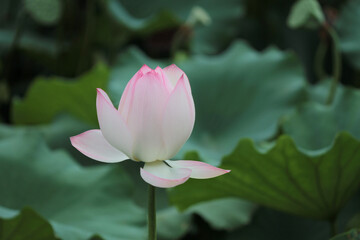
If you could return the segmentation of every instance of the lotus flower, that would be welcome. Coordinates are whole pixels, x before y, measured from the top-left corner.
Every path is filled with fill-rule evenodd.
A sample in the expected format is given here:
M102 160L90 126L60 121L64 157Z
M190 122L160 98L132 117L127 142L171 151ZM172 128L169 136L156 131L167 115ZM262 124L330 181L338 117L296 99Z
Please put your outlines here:
M108 163L120 162L128 159L145 162L144 167L140 169L141 177L148 183L157 187L167 188L176 186L185 182L190 178L202 179L215 177L230 172L227 170L223 170L202 162L180 160L174 161L170 160L180 149L190 136L194 125L195 117L195 110L190 85L186 74L174 64L162 69L158 67L154 70L144 65L129 81L122 95L118 109L114 108L112 102L103 90L97 88L97 98L96 102L98 118L100 129L90 130L71 138L72 145L85 155L95 160Z

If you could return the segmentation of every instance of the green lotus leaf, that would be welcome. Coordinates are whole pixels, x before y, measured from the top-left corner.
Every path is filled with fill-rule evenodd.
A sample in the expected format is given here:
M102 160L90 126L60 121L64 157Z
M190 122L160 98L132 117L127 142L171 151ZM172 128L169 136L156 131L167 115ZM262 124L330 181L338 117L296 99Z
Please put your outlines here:
M336 92L336 97L331 105L326 105L319 102L325 101L330 85L326 84L319 84L311 89L311 95L314 100L306 103L299 106L295 112L283 118L281 127L283 132L291 136L295 141L298 146L306 149L315 150L321 149L329 146L332 142L339 131L347 131L356 138L360 140L360 128L357 126L360 121L360 90L339 85Z
M234 151L224 158L220 167L224 169L230 169L231 173L209 180L191 180L184 184L175 188L170 191L170 196L173 203L177 205L180 209L184 209L196 203L224 197L235 197L242 198L276 209L293 214L315 219L331 219L335 217L344 205L360 186L360 162L355 160L360 157L360 143L347 133L342 133L337 136L332 146L317 153L300 151L289 136L281 136L270 150L264 151L257 149L252 141L247 139L241 140Z
M73 81L59 77L39 77L33 82L24 99L14 99L12 109L12 119L15 124L34 124L49 123L57 116L62 113L69 113L85 122L94 126L98 126L96 112L96 88L106 88L109 75L108 67L102 63L98 63L92 70Z
M30 208L24 208L18 215L14 217L9 219L5 218L0 218L0 240L26 240L30 239L35 240L56 240L53 229L49 222L44 219ZM0 214L6 211L5 209L0 209Z

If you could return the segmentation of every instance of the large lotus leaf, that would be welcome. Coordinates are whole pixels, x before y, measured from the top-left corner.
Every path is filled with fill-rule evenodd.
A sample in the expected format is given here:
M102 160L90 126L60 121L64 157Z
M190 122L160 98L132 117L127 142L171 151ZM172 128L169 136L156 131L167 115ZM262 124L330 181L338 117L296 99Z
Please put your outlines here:
M238 23L244 12L241 1L233 0L225 0L220 3L216 0L178 1L178 2L159 0L149 2L137 0L133 1L113 0L108 0L108 8L111 14L123 25L141 34L148 33L178 25L185 22L189 17L189 15L193 14L191 18L204 18L202 11L192 11L194 6L202 7L211 20L210 24L205 26L196 26L193 35L193 48L195 52L199 52L214 53L223 48L235 37L238 32Z
M276 132L279 118L293 109L303 99L305 82L301 65L293 54L280 51L274 48L270 48L260 53L255 51L244 42L236 42L224 53L218 56L208 57L201 56L192 58L177 65L185 71L190 80L197 114L194 131L190 139L177 156L182 159L184 152L191 150L198 150L202 158L208 162L218 162L222 156L232 151L240 138L249 137L257 141L267 139L273 136ZM152 61L138 50L133 48L121 55L116 69L112 74L109 87L113 99L118 101L126 83L137 70L145 63L155 68L158 63L163 67L168 63Z
M287 134L293 137L297 145L303 148L314 150L320 149L330 145L339 131L349 131L355 138L360 139L360 130L359 126L360 118L360 91L356 89L340 86L338 85L336 97L331 105L327 105L312 101L302 105L295 112L283 119L282 130ZM314 99L325 99L330 87L326 84L320 84L312 89L312 94Z
M341 11L336 23L336 28L338 32L340 39L341 48L352 65L358 69L360 69L360 47L359 43L360 39L360 31L359 27L360 21L360 0L347 1L347 2Z
M316 219L329 219L334 217L358 188L360 181L360 143L347 133L340 133L331 147L317 154L300 151L289 136L283 136L278 139L274 147L267 151L261 151L255 147L253 142L247 139L241 140L231 155L225 157L220 167L226 169L232 169L231 173L223 176L205 181L197 180L191 180L184 184L173 189L170 193L171 199L179 208L184 209L195 203L223 197L237 197L247 199L266 206L290 213Z
M39 124L32 126L23 126L9 127L5 125L0 125L0 132L3 138L8 137L12 137L16 136L20 137L26 134L40 134L48 146L52 149L62 149L67 151L75 160L83 165L93 165L97 163L97 162L90 159L81 153L70 144L69 137L76 135L93 128L91 125L87 124L80 120L72 116L66 114L62 114L54 118L54 122L47 124Z
M235 231L229 232L228 236L223 239L230 240L306 240L328 240L331 233L330 224L326 221L321 221L303 218L263 207L261 207L255 214L250 224ZM359 200L360 202L360 191L346 204L346 205L337 218L337 228L339 232L346 230L346 224L355 211L360 209Z
M52 226L44 219L35 212L29 208L24 208L18 215L11 219L5 218L0 218L0 240L29 240L27 239L36 240L56 240ZM6 211L6 209L0 209L0 215L2 215L2 212Z
M96 96L96 88L106 88L109 75L108 67L102 63L98 63L91 71L79 77L74 82L60 77L53 77L49 78L45 77L40 77L35 80L26 95L25 99L14 99L12 109L12 119L15 124L33 124L48 123L61 113L69 113L90 124L97 126L97 122L95 102Z
M0 189L0 205L9 209L21 209L25 206L29 206L51 222L57 236L64 239L87 239L95 234L99 234L106 239L144 239L146 235L146 212L132 201L132 197L134 186L120 166L110 165L86 168L79 167L64 151L51 151L47 148L39 134L25 132L21 135L17 134L11 137L0 134Z

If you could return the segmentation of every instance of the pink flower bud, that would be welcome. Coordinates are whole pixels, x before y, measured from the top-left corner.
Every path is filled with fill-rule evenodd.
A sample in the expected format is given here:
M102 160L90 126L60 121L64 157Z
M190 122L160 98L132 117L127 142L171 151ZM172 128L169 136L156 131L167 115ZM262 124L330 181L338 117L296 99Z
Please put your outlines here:
M189 161L173 161L167 160L174 156L188 139L193 129L195 118L195 110L189 81L185 73L174 64L162 69L158 67L154 70L145 65L131 78L122 95L118 109L114 108L112 102L103 90L97 88L97 112L100 130L91 130L71 138L72 145L85 155L96 160L109 163L122 161L128 159L145 162L144 169L141 169L141 175L146 182L159 187L173 187L186 181L189 177L196 178L208 178L218 176L229 172L201 162Z

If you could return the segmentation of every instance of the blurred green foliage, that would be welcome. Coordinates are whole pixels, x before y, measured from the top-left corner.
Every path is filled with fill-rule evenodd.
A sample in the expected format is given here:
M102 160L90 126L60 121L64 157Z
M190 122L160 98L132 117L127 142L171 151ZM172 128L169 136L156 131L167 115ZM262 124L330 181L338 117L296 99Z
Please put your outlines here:
M24 0L25 8L29 13L32 17L35 20L41 24L46 25L52 25L58 23L59 20L61 15L62 9L62 2L59 0L28 0Z
M360 230L352 229L354 230L351 230L345 233L339 235L331 239L332 240L356 240L360 239Z
M54 240L59 239L55 237L54 232L50 224L44 219L35 212L29 208L25 208L15 217L7 220L1 219L0 222L0 239L3 240L10 239L25 240L29 239L38 240L45 239L50 240ZM1 212L5 210L0 209Z
M1 0L0 5L0 152L0 239L62 239L67 240L110 239L141 240L146 238L146 203L144 197L147 186L139 176L139 164L128 161L122 164L100 166L82 155L71 147L68 137L97 126L95 99L97 86L107 91L116 106L127 82L144 63L154 68L175 63L189 76L196 107L196 123L193 134L176 158L205 161L232 170L228 175L209 180L192 180L169 191L158 189L158 233L160 239L294 240L325 240L338 233L333 239L358 239L358 221L360 210L360 159L359 152L360 83L359 66L360 33L359 28L360 0L240 0L155 1L133 0ZM340 49L333 48L338 40Z
M75 81L71 81L57 77L49 78L36 78L30 87L24 100L14 99L12 109L12 121L16 124L38 124L51 122L55 116L61 113L68 113L94 126L98 126L96 115L96 108L94 102L96 95L96 88L106 88L109 75L109 71L106 65L99 63L88 73L79 77Z
M304 27L307 28L316 28L323 24L325 20L325 18L320 5L318 1L314 0L300 0L302 1L297 1L293 6L289 15L288 19L288 23L289 27L294 28Z
M359 1L355 0L353 1L349 1L344 7L341 11L341 14L339 18L336 23L337 28L339 32L341 39L341 46L343 52L349 60L349 63L353 66L358 69L360 68L360 48L358 42L360 39L360 32L357 26L359 22L360 10L360 5Z

